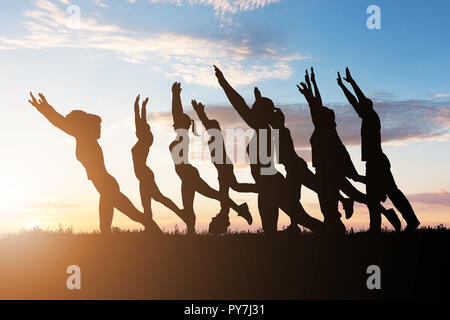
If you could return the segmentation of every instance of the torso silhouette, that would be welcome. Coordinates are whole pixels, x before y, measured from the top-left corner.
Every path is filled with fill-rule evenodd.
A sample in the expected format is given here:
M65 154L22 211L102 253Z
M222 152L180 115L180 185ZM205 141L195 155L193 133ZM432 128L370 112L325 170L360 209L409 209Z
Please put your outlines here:
M361 131L361 136L362 140L361 143L362 161L367 161L374 158L377 158L382 155L381 142L381 123L378 115L371 105L366 107L362 108L362 112L360 116L362 120Z
M91 139L84 139L75 137L77 142L76 147L76 157L82 164L86 170L88 179L91 180L98 191L105 191L104 188L109 188L114 187L118 183L114 183L114 186L108 185L110 184L105 185L105 182L110 182L115 180L107 171L104 160L103 152L97 140Z
M233 174L233 164L227 154L223 137L222 135L211 135L208 141L208 146L210 150L211 159L218 172L219 180L226 177L229 174ZM222 157L218 158L216 151L216 147L222 147ZM222 128L218 127L216 128L209 128L208 130L212 129L219 130Z
M102 120L97 116L88 114L83 111L73 111L65 117L59 114L52 106L48 105L42 105L37 108L51 123L66 133L72 136L76 139L76 157L84 167L86 171L88 179L92 181L97 190L101 193L111 191L116 191L119 187L116 181L107 171L104 160L103 152L98 142L100 135L100 126L99 122L95 133L91 132L86 122L78 122L78 125L74 124L73 119L69 121L68 117L76 112L83 115L83 121L88 117L87 119L98 118L98 122Z
M337 134L334 125L330 118L330 114L331 110L323 108L318 115L320 119L316 119L314 123L315 128L310 140L312 148L312 166L324 173L333 175L337 174L335 167L339 160L339 152L336 139Z
M306 162L300 157L299 157L296 151L290 130L286 127L282 127L278 129L279 131L279 162L284 165L287 171L300 170L299 164Z
M177 135L174 141L169 145L169 149L173 160L175 165L175 170L178 175L187 179L191 176L199 174L197 169L188 162L189 152L189 142L190 142L188 133L184 135L177 132ZM175 154L173 150L176 146L180 147L178 154ZM180 129L185 129L175 123L174 128L175 130ZM187 139L187 142L182 140ZM179 160L182 159L182 161Z
M344 144L340 138L336 129L336 123L334 119L334 112L330 109L323 107L324 110L321 111L321 117L317 124L315 122L315 129L310 140L312 148L312 160L314 168L319 168L319 174L322 174L339 179L346 177L357 179L359 175Z
M273 155L271 151L272 142L271 129L264 121L259 121L258 117L255 117L254 122L254 126L252 127L255 131L246 148L246 151L249 156L250 162L251 172L253 177L255 181L263 176L261 173L262 168L269 168L273 160ZM267 164L265 164L261 161L260 156L261 156L260 147L262 143L266 143L266 152L265 157L270 157L271 162ZM256 145L255 151L251 150L252 145ZM262 134L265 129L266 134ZM256 155L251 153L256 152Z
M149 182L153 179L154 175L151 169L147 165L147 160L149 152L149 149L152 143L139 139L139 140L132 149L132 155L134 167L135 175L139 179L140 183L144 183Z

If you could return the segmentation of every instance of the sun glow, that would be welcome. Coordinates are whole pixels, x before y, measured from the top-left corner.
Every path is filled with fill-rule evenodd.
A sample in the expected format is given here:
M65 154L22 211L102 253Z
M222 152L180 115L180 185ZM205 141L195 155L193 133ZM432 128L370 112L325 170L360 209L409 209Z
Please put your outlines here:
M29 222L26 225L26 229L34 230L37 229L41 229L43 225L43 223L37 220L33 220Z
M0 208L7 209L14 208L23 203L23 202L27 197L23 195L20 191L20 187L18 183L6 176L1 178L3 179L0 181L0 197L1 199L0 204Z

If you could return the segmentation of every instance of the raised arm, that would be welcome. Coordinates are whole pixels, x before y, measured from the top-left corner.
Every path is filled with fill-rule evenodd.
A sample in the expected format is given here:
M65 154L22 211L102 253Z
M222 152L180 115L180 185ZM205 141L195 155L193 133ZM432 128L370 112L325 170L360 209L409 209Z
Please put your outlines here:
M136 131L136 135L138 139L139 139L141 131L140 129L141 127L141 123L140 108L139 104L140 96L139 94L136 98L134 105L135 124Z
M358 107L358 102L356 98L347 88L344 84L341 77L340 72L338 72L338 76L337 81L338 85L340 86L344 93L346 97L349 102L355 109L355 111Z
M36 100L36 99L30 91L31 100L27 101L32 105L52 124L56 127L68 134L74 136L74 132L66 118L55 110L52 106L47 103L45 96L41 93L39 93L40 100Z
M358 100L348 89L344 84L341 77L340 73L338 71L338 76L337 81L339 86L340 86L349 102L360 117L362 116L364 112L364 108L362 104L360 102L363 100L358 101ZM353 86L353 88L357 87L361 95L366 99L364 95L363 95L361 91L352 78L348 69L347 67L346 70L346 77L343 79L351 83L353 82L355 86L351 85ZM356 89L355 92L357 92Z
M314 89L315 95L316 104L321 107L323 106L323 104L318 86L316 82L315 75L313 67L311 67L311 81L313 85ZM308 82L308 74L306 70L306 78ZM309 86L311 87L311 85L309 82Z
M264 117L259 117L258 121L260 125L265 127L266 128L268 127L273 119L272 118L269 113L269 115L268 115ZM254 90L255 101L257 101L260 99L262 99L262 95L258 87L255 87ZM271 112L280 112L282 111L278 108L276 108Z
M299 91L303 94L308 103L311 115L313 122L319 121L320 112L322 107L322 102L317 86L313 69L312 69L312 74L314 81L313 81L315 88L316 94L319 94L316 98L316 95L315 97L312 88L311 83L307 69L305 75L305 82L301 82L297 87Z
M246 103L242 96L237 93L226 80L221 70L216 66L214 66L215 70L215 74L218 80L221 87L222 87L230 102L241 117L250 127L254 128L256 124L255 125L255 120L251 114L251 110Z
M181 120L181 118L183 114L183 109L181 101L181 94L182 88L181 90L181 85L179 82L175 82L172 87L172 112L174 123L174 124Z
M140 104L139 106L140 95L136 98L134 106L135 116L136 135L139 140L145 142L150 146L153 142L153 136L150 129L150 126L147 121L147 113L146 108L149 100L148 96L143 102L141 112L140 111Z
M194 110L202 123L207 130L207 125L210 120L207 116L204 109L205 109L205 106L201 103L197 103L196 99L191 101Z
M343 79L345 80L351 84L357 96L359 101L362 102L368 99L366 97L364 94L357 84L356 83L356 82L352 77L350 73L348 66L346 69L346 77Z

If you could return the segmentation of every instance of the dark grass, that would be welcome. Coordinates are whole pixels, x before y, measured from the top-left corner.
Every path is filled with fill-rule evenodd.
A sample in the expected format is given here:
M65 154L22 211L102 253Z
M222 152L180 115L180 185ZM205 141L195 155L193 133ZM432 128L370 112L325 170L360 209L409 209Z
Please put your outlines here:
M449 298L450 268L449 258L450 230L439 226L438 228L423 228L413 233L400 233L384 232L378 236L363 232L352 232L344 237L323 237L308 233L296 234L279 233L273 236L267 236L261 233L237 233L220 236L206 235L186 236L177 232L160 237L153 237L143 232L117 231L108 237L97 234L75 234L70 230L51 232L38 230L6 236L0 239L0 299L356 299ZM66 288L66 267L74 264L81 267L82 291L71 291ZM381 290L369 291L366 286L366 268L373 264L381 266Z

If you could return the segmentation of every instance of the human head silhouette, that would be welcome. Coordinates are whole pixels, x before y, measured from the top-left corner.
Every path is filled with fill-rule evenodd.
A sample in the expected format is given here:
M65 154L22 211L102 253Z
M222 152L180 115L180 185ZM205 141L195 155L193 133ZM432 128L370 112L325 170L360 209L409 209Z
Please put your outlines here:
M270 125L275 129L279 129L285 126L285 117L283 113L280 108L275 108L269 120Z
M184 113L183 113L179 116L178 121L176 126L180 129L182 129L189 130L192 124L192 131L195 136L199 136L196 130L194 119L193 121L190 117L190 116Z
M67 114L66 118L69 122L73 128L78 138L94 139L96 140L100 139L101 135L101 117L96 115L87 113L81 110L74 110Z
M186 114L184 113L180 115L177 122L177 126L183 129L184 129L188 130L190 127L192 122L190 117Z
M362 100L361 103L367 108L373 108L373 103L371 99L366 98Z
M255 97L255 101L251 109L254 114L260 119L265 121L269 121L270 117L272 114L275 108L275 106L272 100L268 98L262 96L258 88L256 86L254 90Z
M331 127L336 127L335 116L335 114L333 110L327 107L323 106L322 111L321 121L322 121L327 124Z

